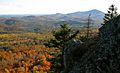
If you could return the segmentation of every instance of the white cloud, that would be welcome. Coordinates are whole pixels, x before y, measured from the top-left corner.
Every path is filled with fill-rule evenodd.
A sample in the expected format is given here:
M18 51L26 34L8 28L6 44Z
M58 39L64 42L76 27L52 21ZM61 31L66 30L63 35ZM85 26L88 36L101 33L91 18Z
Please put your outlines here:
M108 8L112 3L116 5L119 9L120 7L120 1L118 0L0 0L0 14L45 14L60 13L67 13L79 11L88 11L86 10L96 9L106 12Z

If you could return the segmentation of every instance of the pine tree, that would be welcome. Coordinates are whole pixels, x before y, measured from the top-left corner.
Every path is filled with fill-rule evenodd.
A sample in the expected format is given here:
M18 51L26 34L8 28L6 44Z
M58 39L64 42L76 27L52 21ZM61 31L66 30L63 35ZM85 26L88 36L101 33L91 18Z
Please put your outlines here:
M75 38L75 37L78 33L79 31L74 32L76 33L71 34L72 31L71 28L69 28L67 24L64 24L60 25L60 30L55 32L53 32L53 33L54 38L53 39L49 39L51 40L46 43L43 45L50 47L56 47L60 49L62 54L61 55L62 60L61 61L62 66L64 69L64 62L63 64L64 57L63 59L64 54L64 50L65 46L69 43L68 42L74 38Z
M104 24L109 21L109 20L114 18L118 16L117 10L117 6L116 8L115 5L112 4L109 8L108 13L106 13L103 19L104 20L102 24Z
M56 47L61 49L62 51L63 49L68 42L69 41L75 37L78 33L80 31L78 31L73 34L70 33L72 32L71 28L69 28L67 24L64 24L60 25L60 30L55 32L54 30L53 34L54 38L53 39L49 39L51 40L44 44L47 46L50 47Z

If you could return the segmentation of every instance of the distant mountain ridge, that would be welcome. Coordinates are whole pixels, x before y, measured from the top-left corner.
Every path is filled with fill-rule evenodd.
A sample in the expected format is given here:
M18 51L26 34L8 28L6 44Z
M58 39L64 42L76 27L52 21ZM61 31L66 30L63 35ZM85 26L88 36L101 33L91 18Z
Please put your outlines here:
M71 27L79 27L77 28L82 27L82 29L85 25L86 26L88 18L88 15L91 14L91 18L92 22L91 26L96 27L100 27L101 24L104 16L104 13L101 11L94 9L92 10L87 11L79 12L81 11L72 13L64 14L58 13L54 14L42 15L0 15L0 24L2 25L4 24L5 26L9 26L8 25L9 23L9 22L14 22L14 24L9 25L10 26L18 26L18 28L23 28L20 30L33 31L35 30L33 29L45 30L46 28L49 29L58 27L60 24L65 23L70 24ZM7 22L8 24L4 23L5 22L9 20L10 20L12 21ZM14 21L15 19L15 22Z

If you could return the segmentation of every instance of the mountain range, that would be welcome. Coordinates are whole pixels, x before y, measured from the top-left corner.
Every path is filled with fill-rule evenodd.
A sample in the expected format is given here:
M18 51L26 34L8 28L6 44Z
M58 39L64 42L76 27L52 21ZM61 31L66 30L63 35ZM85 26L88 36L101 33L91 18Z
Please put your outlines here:
M7 31L14 30L30 31L39 31L37 32L42 31L51 30L53 28L59 27L59 25L64 23L69 24L70 27L79 28L84 28L86 25L87 27L88 17L91 13L90 20L91 24L90 24L91 26L96 28L100 27L103 20L104 14L104 12L94 9L92 10L86 11L80 12L82 11L72 13L64 14L59 13L46 15L0 15L0 26L1 30L9 30Z

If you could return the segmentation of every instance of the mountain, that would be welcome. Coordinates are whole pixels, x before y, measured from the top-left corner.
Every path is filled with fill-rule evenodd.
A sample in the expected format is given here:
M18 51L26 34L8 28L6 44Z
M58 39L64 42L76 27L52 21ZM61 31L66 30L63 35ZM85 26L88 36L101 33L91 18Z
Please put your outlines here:
M52 23L58 25L62 23L63 22L67 22L67 23L72 25L73 26L74 25L75 27L75 24L80 24L80 27L83 27L87 22L89 14L91 14L91 20L93 20L92 24L93 23L95 23L91 26L96 27L100 27L104 16L104 13L101 11L94 9L93 10L81 12L77 12L66 14L62 14L58 13L50 15L43 16L48 20L53 21L57 21L57 23Z
M104 13L98 10L94 9L93 10L82 12L78 12L67 14L71 16L81 17L79 18L84 18L88 17L88 16L90 13L93 19L100 18L101 19L102 17L103 19Z
M102 22L103 16L104 18L104 13L98 10L94 9L92 10L81 12L79 12L81 11L72 13L64 14L58 13L54 14L44 15L0 15L0 26L4 25L5 28L6 26L8 31L9 27L10 27L11 30L13 27L16 28L17 31L19 27L19 30L30 31L34 31L38 30L42 31L51 30L52 28L56 28L57 27L61 24L66 23L70 25L70 27L81 28L82 26L82 28L86 26L88 19L89 14L91 14L91 26L97 28L95 27L100 27L100 26Z

